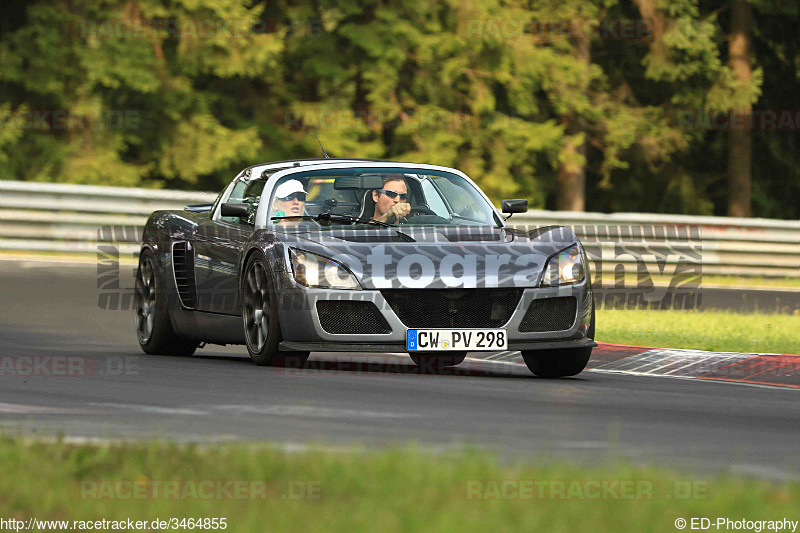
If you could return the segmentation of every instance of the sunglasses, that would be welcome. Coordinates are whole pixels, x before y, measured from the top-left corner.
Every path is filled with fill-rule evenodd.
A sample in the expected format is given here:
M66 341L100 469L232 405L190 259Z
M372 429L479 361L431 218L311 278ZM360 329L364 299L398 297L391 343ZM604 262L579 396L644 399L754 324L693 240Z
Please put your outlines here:
M279 197L279 200L286 201L291 201L298 200L302 202L306 202L306 193L302 192L296 192L282 198Z
M406 201L408 194L406 193L399 193L394 191L383 189L379 189L378 192L384 194L391 199L396 199L399 195L400 201Z

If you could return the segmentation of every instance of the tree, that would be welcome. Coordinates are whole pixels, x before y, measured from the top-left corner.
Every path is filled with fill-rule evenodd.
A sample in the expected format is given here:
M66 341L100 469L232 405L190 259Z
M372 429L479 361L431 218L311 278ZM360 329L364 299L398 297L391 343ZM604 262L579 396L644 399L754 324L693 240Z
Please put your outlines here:
M761 96L754 105L755 120L757 124L768 115L781 111L781 118L774 128L755 128L753 132L753 163L752 198L753 214L760 217L800 219L800 118L796 110L800 109L800 71L797 67L800 62L800 40L797 36L797 22L800 17L800 5L796 2L775 2L768 0L753 1L752 54L755 63L764 73Z
M562 149L559 156L557 195L556 208L560 210L575 211L584 211L586 204L586 130L583 122L587 119L572 108L561 117L565 133ZM583 72L579 76L579 86L585 92L589 90L591 67L591 44L586 21L578 19L570 40L573 47L574 56L579 69Z
M742 128L730 128L728 144L728 216L749 217L752 211L751 204L752 133L749 125L752 117L752 104L746 100L740 107L733 110L746 126ZM748 0L733 0L732 5L731 30L729 45L729 65L734 74L734 79L746 89L752 78L751 57L751 29L752 9Z
M756 215L800 217L800 142L796 131L752 132L752 165L728 164L729 145L741 146L728 132L709 123L715 114L744 109L799 109L797 2L752 0L752 47L749 79L738 75L726 35L733 24L729 0L520 0L382 0L276 0L92 0L12 2L0 26L0 178L216 190L241 167L252 162L321 156L311 129L315 127L331 156L386 158L454 166L467 171L492 198L525 197L537 208L725 214L729 168L753 168L751 202ZM647 34L614 34L625 21Z
M99 3L86 0L69 3L39 1L28 6L25 24L2 35L0 51L4 67L0 74L0 101L10 102L19 136L14 150L7 151L8 164L3 166L2 177L117 185L182 186L197 185L203 176L239 165L241 160L255 156L261 143L255 128L228 114L218 104L236 76L268 72L279 50L279 42L270 36L253 34L249 26L260 18L260 11L251 9L239 0L206 0L169 3L169 7L156 2L134 1ZM244 35L218 32L226 20L235 20L247 30Z

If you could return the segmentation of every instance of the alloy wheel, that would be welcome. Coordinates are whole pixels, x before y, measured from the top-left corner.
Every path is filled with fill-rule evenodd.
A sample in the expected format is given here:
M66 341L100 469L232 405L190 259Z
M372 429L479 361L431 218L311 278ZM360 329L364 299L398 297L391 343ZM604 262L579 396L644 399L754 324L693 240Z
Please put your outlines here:
M243 312L247 341L256 353L261 352L267 340L269 332L269 301L268 282L266 272L262 264L257 261L251 264L246 274L245 281Z
M156 297L155 274L153 264L149 257L144 259L138 271L135 286L135 318L137 333L140 343L145 344L149 341L153 332L156 307Z

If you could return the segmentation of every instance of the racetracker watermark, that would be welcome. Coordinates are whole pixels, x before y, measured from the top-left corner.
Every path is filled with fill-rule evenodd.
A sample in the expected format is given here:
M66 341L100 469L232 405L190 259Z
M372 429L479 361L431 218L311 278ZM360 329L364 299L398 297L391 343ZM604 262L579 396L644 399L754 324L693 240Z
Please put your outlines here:
M796 530L800 521L794 521L787 519L765 520L750 520L743 518L739 518L733 519L725 517L718 517L714 519L702 517L701 518L691 517L688 522L683 518L677 518L674 523L677 530L682 530L688 528L694 530L707 530L712 529L718 531L753 531L759 533L763 531L790 532L794 533Z
M764 379L772 377L779 377L800 376L800 357L784 355L769 355L765 354L750 357L740 361L716 361L708 358L704 359L693 365L686 365L685 361L674 375L699 375L706 377L737 379Z
M699 228L671 225L633 225L553 227L518 226L497 230L480 227L405 227L415 244L410 248L379 243L374 235L383 231L383 238L397 237L393 229L353 227L348 226L316 230L311 228L300 236L286 232L281 248L286 261L284 270L290 287L298 287L288 249L300 250L331 260L305 272L309 284L331 284L353 275L361 288L379 291L407 289L506 289L532 287L547 288L542 280L544 270L580 236L586 255L586 268L594 290L596 308L653 309L692 309L700 307L703 257ZM208 225L197 228L189 241L194 307L198 309L214 309L218 312L235 312L240 289L239 278L244 257L235 262L214 256L205 243L241 240L241 231ZM108 310L131 310L135 304L135 268L121 270L118 239L126 244L141 235L141 228L109 227L100 228L97 239L98 306ZM317 301L301 297L297 290L281 293L278 302L282 309L301 310L317 305ZM175 266L170 248L159 250L161 271L168 283L173 278ZM337 290L325 299L358 301L368 299L369 293L363 290ZM164 298L155 300L158 306L179 305L176 291L167 291ZM580 285L549 286L565 294ZM162 243L176 240L173 234L156 236Z
M127 531L192 530L227 530L227 518L178 518L138 520L132 519L109 520L105 518L89 520L42 520L32 517L25 521L13 518L9 519L0 518L0 530L9 529L19 532L23 530L34 531L77 531L88 530L103 531L107 530L118 531Z
M678 128L693 131L704 131L708 130L725 131L800 131L800 110L767 110L757 109L750 111L733 111L710 113L703 110L683 110L675 112L672 117Z
M389 124L403 131L478 131L488 118L462 112L455 112L442 109L428 109L424 108L411 111L403 111L399 113L374 111L355 111L348 109L337 109L290 111L284 112L284 124L289 130L312 129L323 131L352 131L364 128L375 130L382 129ZM510 118L499 114L492 117L494 125L505 124L509 130L519 125Z
M292 37L318 37L324 34L323 20L312 18L270 18L248 19L184 17L146 19L138 18L117 18L83 19L68 23L68 34L71 39L96 41L109 40L127 40L131 39L150 40L167 38L185 41L232 39L251 39L268 34L282 33Z
M529 39L539 41L549 41L567 39L579 39L625 41L651 41L654 37L652 20L648 19L554 19L548 20L500 18L466 18L459 22L458 35L471 39L491 39L498 40Z
M0 379L18 377L22 378L37 377L75 377L79 378L97 376L126 376L139 374L139 356L89 356L75 355L65 356L3 355L0 358Z
M96 130L133 131L143 128L148 115L140 110L128 109L119 109L103 110L97 113L78 112L64 109L23 109L14 111L8 110L0 112L0 129L24 131L73 131Z
M272 500L276 499L295 500L322 500L321 481L299 480L282 481L229 479L197 480L176 479L168 480L154 480L144 478L135 480L86 480L81 482L80 498L84 500Z
M462 362L445 352L440 352L432 357L421 357L419 364L414 363L406 356L388 360L384 355L358 355L338 354L332 358L307 360L303 357L294 356L289 353L282 355L272 364L287 376L307 378L312 377L321 377L365 375L373 375L378 372L383 376L430 375L440 376L444 375L477 377L489 375L496 377L500 375L517 376L517 369L512 365L493 365L491 369L484 369L481 364L468 359Z
M634 479L559 479L555 480L513 479L468 480L456 486L456 493L467 500L653 500L666 499L689 500L703 500L708 498L708 485L706 481L682 480L667 482L660 480Z

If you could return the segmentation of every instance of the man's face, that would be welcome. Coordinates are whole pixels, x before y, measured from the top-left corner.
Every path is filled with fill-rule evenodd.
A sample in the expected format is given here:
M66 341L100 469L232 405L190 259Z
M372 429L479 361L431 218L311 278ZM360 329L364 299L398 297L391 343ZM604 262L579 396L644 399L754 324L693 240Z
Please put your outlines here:
M274 204L273 213L283 212L287 216L298 216L303 214L303 209L305 201L305 193L299 192L289 194L289 198L276 198Z
M376 207L374 218L378 218L380 217L390 210L393 205L407 202L407 199L401 201L399 194L407 194L407 187L405 181L401 179L387 181L384 185L383 190L398 193L394 199L390 198L389 195L376 191L372 192Z

